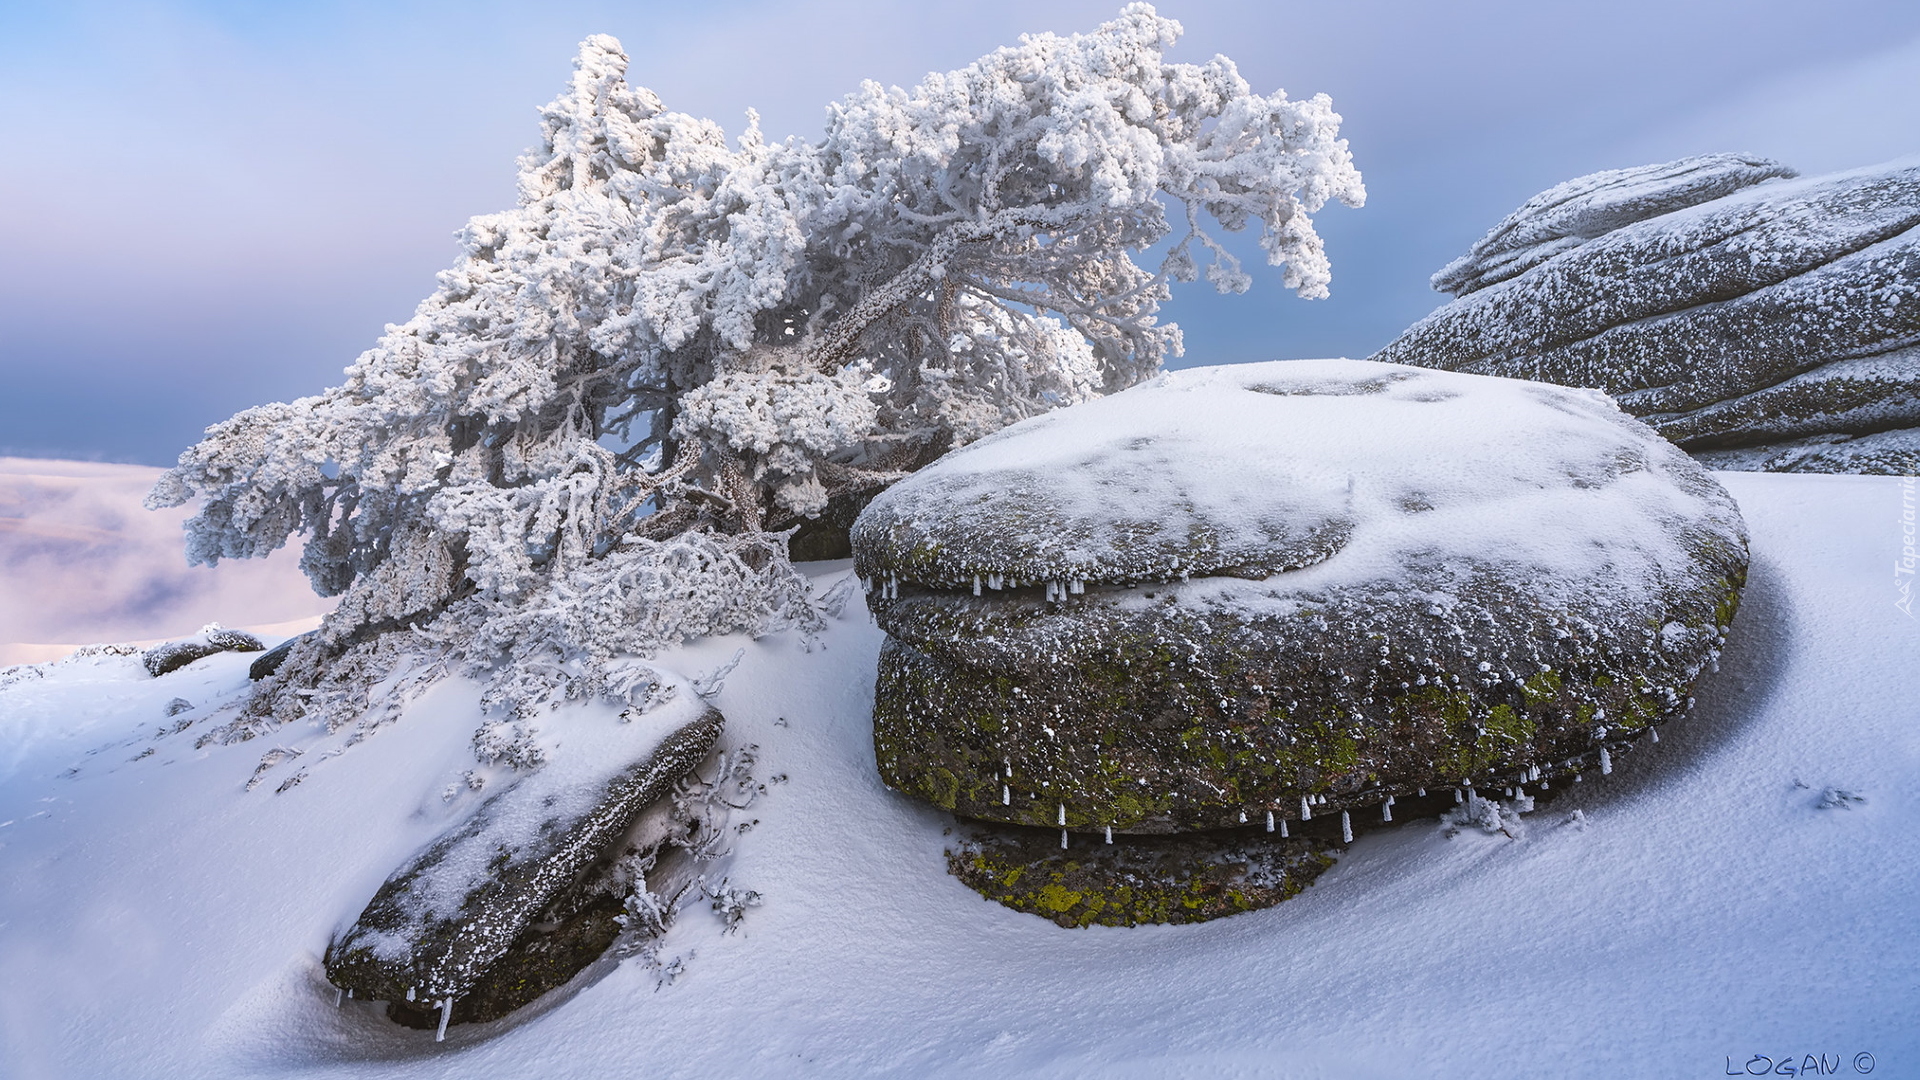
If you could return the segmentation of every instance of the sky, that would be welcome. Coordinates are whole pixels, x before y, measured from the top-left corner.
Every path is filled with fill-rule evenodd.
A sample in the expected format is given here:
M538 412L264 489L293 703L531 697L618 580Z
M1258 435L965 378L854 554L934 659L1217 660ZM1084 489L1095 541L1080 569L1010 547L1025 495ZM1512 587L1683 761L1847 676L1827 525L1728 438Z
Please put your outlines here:
M250 405L317 392L433 288L433 275L459 256L452 235L468 217L511 206L515 158L538 138L535 109L562 89L579 39L601 31L618 36L633 59L629 78L658 92L669 108L713 118L736 133L753 107L769 136L818 137L826 105L868 79L909 87L929 71L954 69L1027 31L1089 31L1118 10L1118 1L992 0L946 6L855 0L792 3L498 2L0 2L0 454L166 465L210 424ZM1582 173L1728 149L1766 154L1812 174L1920 152L1920 7L1909 0L1611 0L1605 3L1391 0L1307 3L1170 0L1159 8L1188 29L1171 60L1230 56L1257 90L1331 94L1370 194L1365 209L1328 208L1317 217L1335 269L1331 299L1299 301L1265 270L1246 296L1216 297L1201 283L1179 289L1165 312L1187 332L1186 364L1371 353L1441 301L1426 279L1532 193Z

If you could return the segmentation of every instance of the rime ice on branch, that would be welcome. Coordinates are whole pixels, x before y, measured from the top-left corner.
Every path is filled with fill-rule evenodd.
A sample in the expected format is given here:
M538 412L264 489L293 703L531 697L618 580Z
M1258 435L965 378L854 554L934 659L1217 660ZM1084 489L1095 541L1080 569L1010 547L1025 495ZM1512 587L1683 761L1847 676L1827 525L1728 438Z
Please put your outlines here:
M569 89L542 111L543 144L521 160L517 208L473 220L460 236L467 252L416 313L355 362L342 385L313 397L251 409L212 427L153 491L151 506L205 500L187 532L193 562L262 555L303 534L305 568L320 593L344 597L320 634L301 644L226 735L240 738L304 715L377 726L406 692L436 678L448 657L489 678L489 704L516 718L477 743L484 757L527 755L525 721L562 698L596 693L644 702L656 679L613 660L701 634L775 629L818 619L779 532L850 506L939 454L1028 416L1135 384L1180 349L1178 329L1154 317L1171 283L1205 275L1221 291L1244 291L1250 279L1209 229L1258 227L1262 249L1300 296L1325 296L1330 268L1309 216L1332 199L1359 206L1365 195L1328 99L1254 94L1229 61L1165 63L1180 26L1138 3L1090 35L1037 35L908 91L869 83L832 108L824 139L768 144L753 121L732 145L713 122L665 110L656 95L625 82L626 56L610 36L585 41ZM1166 257L1150 272L1131 257L1173 236Z

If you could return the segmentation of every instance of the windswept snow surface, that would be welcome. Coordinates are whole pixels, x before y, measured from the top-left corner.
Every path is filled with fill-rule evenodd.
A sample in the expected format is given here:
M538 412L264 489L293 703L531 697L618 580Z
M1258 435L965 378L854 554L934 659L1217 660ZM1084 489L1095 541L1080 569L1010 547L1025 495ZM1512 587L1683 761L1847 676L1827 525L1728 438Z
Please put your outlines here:
M446 1042L385 1023L363 1002L337 1007L318 967L328 935L358 912L383 878L461 812L441 794L470 768L475 689L450 681L367 742L314 766L299 787L242 789L263 750L313 737L293 729L249 743L195 752L188 732L154 741L175 696L204 709L242 689L249 656L215 656L155 681L130 658L83 658L0 689L0 900L0 1073L10 1077L545 1077L814 1075L1426 1077L1703 1076L1822 1054L1846 1076L1869 1053L1877 1076L1920 1075L1920 952L1911 941L1920 919L1920 624L1896 607L1904 490L1899 478L1722 473L1752 528L1753 579L1719 672L1702 681L1698 713L1525 819L1516 840L1470 828L1450 839L1430 820L1362 837L1316 885L1276 908L1194 926L1071 930L985 902L943 871L946 814L884 789L875 776L868 721L878 633L855 607L808 651L795 636L702 642L662 661L693 678L747 650L714 702L730 718L726 744L758 743L762 780L786 774L753 809L760 825L736 838L732 882L766 897L732 936L703 907L684 911L662 951L687 963L671 984L634 959L517 1021L450 1029Z

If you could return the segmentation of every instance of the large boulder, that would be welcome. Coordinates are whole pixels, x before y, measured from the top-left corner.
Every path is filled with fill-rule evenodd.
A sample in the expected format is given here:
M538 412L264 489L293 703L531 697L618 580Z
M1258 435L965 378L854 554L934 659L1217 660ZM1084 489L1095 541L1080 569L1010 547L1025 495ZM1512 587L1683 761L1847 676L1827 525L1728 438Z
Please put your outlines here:
M548 969L557 950L581 964L593 957L577 947L558 950L544 940L518 950L528 968L502 980L493 969L519 943L527 945L531 924L620 840L643 811L657 802L710 753L725 726L723 716L688 691L642 713L617 716L594 706L580 706L556 715L550 726L567 725L547 763L523 773L395 871L383 884L354 923L330 942L324 960L328 980L359 998L434 1007L448 1018L468 995L500 996L500 988L487 983L557 985ZM590 928L576 936L597 941Z
M1912 473L1920 464L1920 280L1920 159L1804 179L1764 159L1717 155L1576 178L1533 198L1433 279L1436 288L1457 296L1372 357L1376 360L1598 388L1712 467L1785 471Z
M876 497L852 530L857 571L870 583L869 605L885 633L874 710L876 760L886 783L974 819L1088 832L1171 833L1326 818L1453 789L1525 785L1606 764L1608 752L1684 712L1695 677L1717 655L1748 565L1744 527L1733 501L1699 465L1597 392L1360 361L1298 361L1182 371L1102 400L1021 422L944 458Z

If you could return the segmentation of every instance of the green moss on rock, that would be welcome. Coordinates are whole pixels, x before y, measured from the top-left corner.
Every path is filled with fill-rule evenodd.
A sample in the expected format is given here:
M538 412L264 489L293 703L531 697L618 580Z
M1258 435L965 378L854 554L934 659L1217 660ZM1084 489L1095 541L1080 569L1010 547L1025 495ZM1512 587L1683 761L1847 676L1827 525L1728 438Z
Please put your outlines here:
M1131 838L1111 845L1094 843L1061 850L1055 833L1026 830L978 830L948 853L949 871L986 898L1068 928L1198 922L1271 906L1294 896L1334 862L1334 846L1321 841L1301 839L1282 840L1238 834L1197 834L1174 837Z

